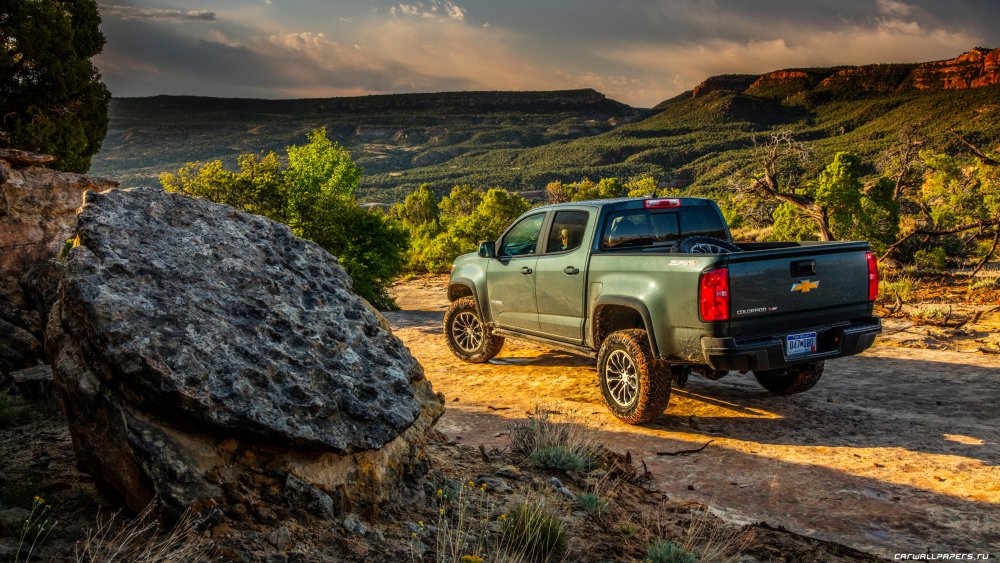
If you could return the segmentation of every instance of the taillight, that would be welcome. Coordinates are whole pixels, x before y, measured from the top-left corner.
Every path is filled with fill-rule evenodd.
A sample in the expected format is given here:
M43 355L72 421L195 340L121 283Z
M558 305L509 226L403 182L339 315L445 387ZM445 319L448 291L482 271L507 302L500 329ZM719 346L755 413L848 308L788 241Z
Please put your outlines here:
M728 271L726 267L705 272L701 276L699 286L699 304L700 316L703 321L724 321L729 320L729 313L730 305Z
M879 276L877 260L872 252L867 252L868 278L868 300L871 302L877 301L878 296Z
M680 207L681 203L680 199L674 198L669 198L665 199L649 199L644 201L644 208L649 209L669 208Z

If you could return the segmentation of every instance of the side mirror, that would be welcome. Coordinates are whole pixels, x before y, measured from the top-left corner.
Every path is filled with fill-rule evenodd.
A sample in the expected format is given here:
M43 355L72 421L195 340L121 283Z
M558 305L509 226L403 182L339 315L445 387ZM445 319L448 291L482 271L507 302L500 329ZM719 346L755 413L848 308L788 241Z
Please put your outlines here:
M478 251L478 255L483 258L494 258L496 254L495 243L494 241L488 241L480 243Z

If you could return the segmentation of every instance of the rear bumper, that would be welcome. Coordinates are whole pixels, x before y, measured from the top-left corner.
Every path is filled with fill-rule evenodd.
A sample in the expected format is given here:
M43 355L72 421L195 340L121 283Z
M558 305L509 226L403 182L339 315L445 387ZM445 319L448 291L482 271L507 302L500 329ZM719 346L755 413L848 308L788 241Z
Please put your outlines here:
M785 354L784 343L785 335L779 335L738 341L730 337L723 338L705 337L701 339L702 352L707 364L713 369L722 370L766 370L787 367L791 365L813 362L857 354L871 347L877 334L882 331L881 321L877 316L865 320L838 327L810 329L818 332L818 339L827 343L818 352L796 356L790 360Z

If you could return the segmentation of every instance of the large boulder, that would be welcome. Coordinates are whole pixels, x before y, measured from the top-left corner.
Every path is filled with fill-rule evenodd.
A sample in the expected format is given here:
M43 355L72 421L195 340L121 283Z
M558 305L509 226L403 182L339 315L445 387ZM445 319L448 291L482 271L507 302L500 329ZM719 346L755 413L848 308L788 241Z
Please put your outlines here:
M400 482L421 468L428 431L443 411L443 404L402 342L382 326L363 300L351 292L351 280L333 257L315 244L294 236L286 226L221 205L150 188L87 194L76 228L81 245L71 251L46 331L46 346L54 371L54 384L66 411L79 464L100 482L120 492L134 510L156 498L174 515L188 507L221 506L230 517L270 519L280 510L305 509L327 518L345 507L374 506L400 492Z

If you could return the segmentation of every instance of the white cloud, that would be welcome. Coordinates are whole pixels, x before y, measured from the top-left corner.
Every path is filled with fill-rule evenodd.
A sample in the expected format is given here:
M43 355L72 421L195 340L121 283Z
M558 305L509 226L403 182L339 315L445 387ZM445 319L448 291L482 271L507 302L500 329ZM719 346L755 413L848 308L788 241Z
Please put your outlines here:
M214 12L202 10L194 10L186 11L173 9L150 7L145 8L134 6L101 4L100 9L102 16L118 18L124 20L145 20L174 22L191 21L213 21L217 18Z
M638 44L612 49L594 50L594 55L647 76L645 94L615 88L613 84L604 92L611 97L633 104L651 105L691 88L709 76L730 73L761 73L784 68L888 63L919 62L953 57L979 42L979 38L966 32L940 29L927 29L915 22L898 19L885 19L867 27L858 26L832 31L803 30L799 35L788 34L784 37L743 41L716 39L698 43L664 45L660 44Z
M390 8L390 15L394 17L398 15L434 19L461 21L465 18L466 10L450 0L431 0L427 2L405 3L401 2Z

